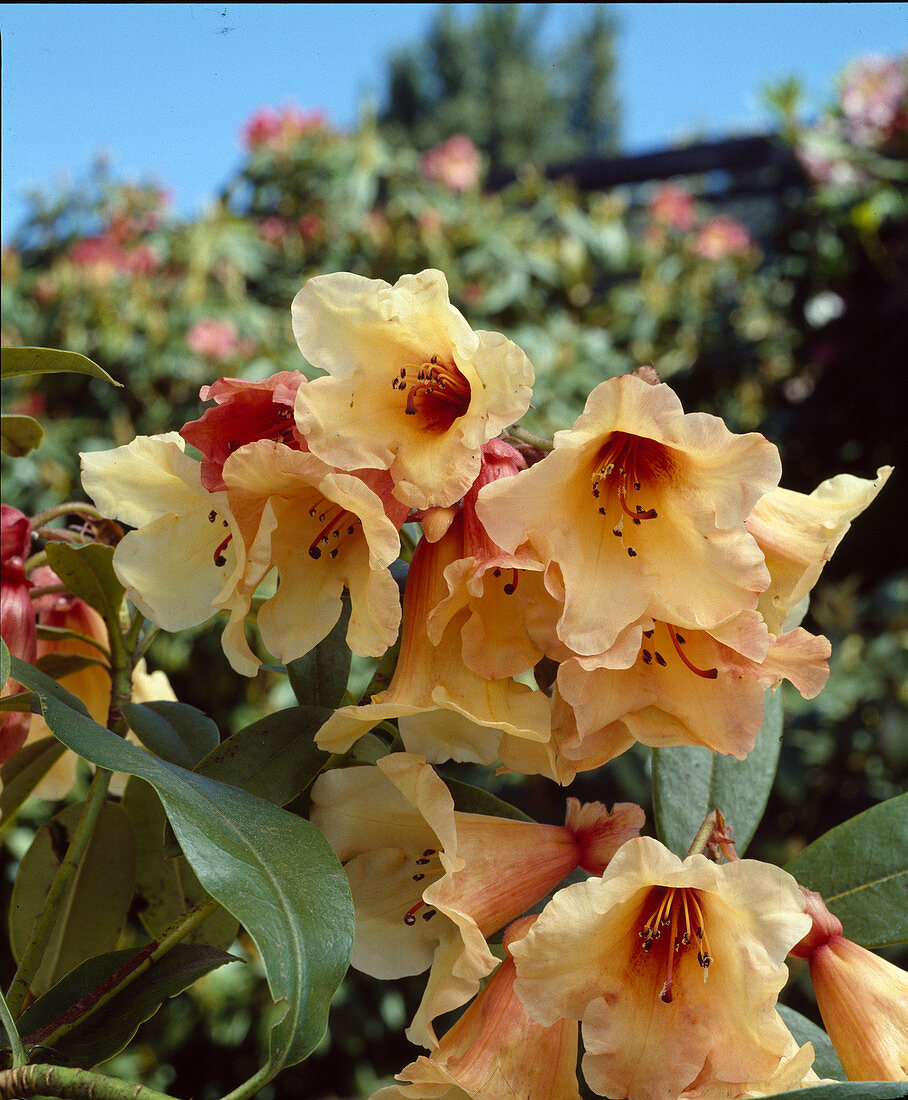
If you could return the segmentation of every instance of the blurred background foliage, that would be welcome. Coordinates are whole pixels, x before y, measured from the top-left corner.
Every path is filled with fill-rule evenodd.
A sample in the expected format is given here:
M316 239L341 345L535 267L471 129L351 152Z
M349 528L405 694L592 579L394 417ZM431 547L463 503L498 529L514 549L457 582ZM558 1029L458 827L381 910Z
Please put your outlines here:
M677 390L686 408L718 413L734 431L761 431L781 447L785 486L805 492L841 471L871 478L883 462L898 467L881 497L845 540L816 590L808 625L833 640L831 683L816 701L787 698L786 735L776 787L749 854L782 863L823 831L902 789L908 765L908 578L904 573L904 371L908 358L908 120L905 59L858 58L843 75L833 101L808 124L795 81L766 91L779 119L774 142L789 152L794 171L766 186L723 172L643 181L607 190L578 189L567 161L593 167L619 147L619 116L614 89L614 30L608 10L598 7L555 64L541 55L537 14L507 5L479 8L468 23L441 11L425 43L389 61L386 106L351 133L338 132L323 116L292 107L260 109L244 126L246 152L235 174L201 219L183 223L169 214L166 193L112 177L104 163L77 189L33 197L30 215L2 254L2 342L81 351L125 384L121 391L69 375L4 384L5 409L37 416L48 434L27 458L3 459L4 500L31 512L80 494L77 451L128 443L135 434L172 431L200 414L199 387L225 375L259 380L279 370L309 370L292 339L289 304L307 278L340 269L390 281L430 266L446 272L453 300L475 328L503 331L528 352L538 376L526 427L545 435L571 425L596 383L649 362ZM108 1068L137 1080L202 1100L225 1092L260 1064L266 995L250 942L239 942L251 965L218 969L142 1027L138 1042ZM352 972L335 1003L328 1035L316 1055L263 1089L262 1097L363 1096L415 1055L401 1033L419 999L423 978L381 985ZM292 700L285 679L270 671L242 681L225 665L214 626L157 640L150 662L168 673L179 698L211 713L225 734ZM570 792L587 799L649 801L648 758L638 750L576 781ZM501 793L543 821L562 821L564 793L542 780L501 777ZM4 895L28 830L13 830L8 838ZM490 184L489 170L511 167L510 182ZM51 804L36 804L32 818L46 820ZM792 1003L812 1012L800 985Z

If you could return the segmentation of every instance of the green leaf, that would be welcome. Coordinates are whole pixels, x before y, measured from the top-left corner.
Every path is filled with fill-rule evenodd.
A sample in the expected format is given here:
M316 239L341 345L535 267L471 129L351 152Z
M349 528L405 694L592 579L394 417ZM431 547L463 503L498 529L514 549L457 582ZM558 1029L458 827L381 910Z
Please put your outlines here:
M65 750L65 746L54 737L46 737L25 745L8 761L0 769L0 835L11 823L17 811Z
M345 873L323 835L315 826L246 792L170 764L125 741L65 704L44 686L48 678L14 658L13 674L36 693L45 719L59 738L82 756L100 766L144 778L156 789L184 852L206 890L241 921L261 953L272 997L287 1006L280 1020L272 1027L270 1057L260 1082L306 1057L325 1033L329 1003L347 968L353 943L353 909Z
M685 856L700 825L711 810L718 808L731 828L738 856L743 855L762 817L777 768L782 727L781 693L767 692L765 698L765 718L753 750L743 762L698 746L679 746L653 750L653 793L655 822L659 839L679 857Z
M835 1051L832 1043L825 1031L810 1020L787 1006L779 1004L777 1008L784 1021L799 1045L811 1042L815 1052L815 1060L812 1067L820 1078L832 1078L838 1080L846 1080L847 1076Z
M830 830L799 853L785 868L804 886L820 894L831 911L841 920L846 937L870 949L908 942L908 792L881 803Z
M286 667L291 687L299 703L303 706L314 706L327 708L332 710L341 705L349 676L352 656L345 639L351 611L350 599L345 592L340 617L332 630L313 650L296 660L289 662Z
M5 641L0 636L0 687L5 686L10 674L10 651Z
M532 818L516 807L500 799L486 790L453 779L443 778L453 798L455 811L494 816L532 823Z
M3 347L0 351L0 379L5 380L20 376L62 372L83 374L106 381L118 387L122 386L96 363L81 354L54 349L31 347Z
M48 563L68 588L102 615L107 623L109 629L118 629L119 610L125 591L114 572L112 562L114 547L95 543L77 547L59 542L49 542L46 547Z
M214 721L196 707L173 701L153 701L144 704L124 703L123 712L130 727L142 743L156 755L189 770L193 769L220 741L218 728Z
M0 713L10 712L33 713L33 693L30 691L22 691L0 698Z
M108 663L99 658L55 652L48 652L37 659L36 666L41 671L55 679L60 679L73 673L81 671L90 666L100 666L108 669Z
M134 889L135 871L134 843L130 821L120 806L107 801L103 806L95 830L50 937L43 959L31 987L36 994L42 994L76 966L99 953L113 949L125 924ZM10 941L16 961L21 958L85 805L75 804L67 807L54 817L52 824L41 826L21 862L14 886L10 911Z
M89 1068L113 1056L126 1046L140 1025L154 1014L165 1000L177 995L204 975L229 962L238 961L236 957L210 946L180 943L156 962L143 974L85 1020L55 1042L54 1049L81 1068ZM134 950L127 949L107 953L88 960L72 971L33 1004L18 1021L20 1032L27 1044L38 1043L63 1022L59 1017L135 957Z
M904 1082L846 1082L848 1081L810 1087L808 1090L798 1089L766 1095L765 1100L805 1100L809 1096L810 1100L905 1100L906 1095Z
M20 457L26 455L40 444L44 435L43 428L37 420L29 416L20 414L1 414L0 419L0 451L12 457Z
M332 712L324 708L311 706L301 706L285 709L253 723L221 742L196 768L197 773L242 788L275 805L284 806L309 786L330 758L330 754L317 748L313 738Z

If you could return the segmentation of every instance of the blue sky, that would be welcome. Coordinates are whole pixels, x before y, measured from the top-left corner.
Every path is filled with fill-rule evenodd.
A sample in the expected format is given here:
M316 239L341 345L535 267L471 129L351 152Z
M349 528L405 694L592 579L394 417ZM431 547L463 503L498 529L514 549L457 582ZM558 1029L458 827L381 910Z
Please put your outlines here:
M2 111L2 238L7 240L25 211L22 193L86 175L98 151L106 151L117 176L158 182L170 188L179 214L197 213L239 162L241 124L258 106L295 102L305 108L322 108L337 127L353 127L364 101L382 96L386 57L396 49L422 40L437 4L223 4L4 4L0 12L3 58ZM659 148L682 138L759 130L769 122L759 97L762 86L791 74L799 75L815 103L830 94L836 73L857 53L902 53L908 45L908 4L622 4L612 5L619 19L618 72L625 149L630 152ZM583 22L590 4L553 4L545 25L553 42ZM458 4L453 7L463 15L476 5Z

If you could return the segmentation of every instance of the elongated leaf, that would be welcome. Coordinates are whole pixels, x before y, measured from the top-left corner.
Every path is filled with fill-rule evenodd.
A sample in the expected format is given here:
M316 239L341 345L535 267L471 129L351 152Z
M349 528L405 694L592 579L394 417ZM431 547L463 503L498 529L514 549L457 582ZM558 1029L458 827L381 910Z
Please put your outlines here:
M658 837L667 847L681 857L686 854L700 825L711 810L718 808L731 828L739 856L743 854L763 814L777 768L782 727L781 693L772 694L768 691L765 698L765 720L756 740L755 748L744 761L711 752L703 747L681 746L653 750L653 784L654 814Z
M94 543L78 547L59 542L49 542L46 547L48 563L68 588L102 615L109 626L118 622L118 614L125 590L114 573L112 563L114 548L110 546Z
M309 653L287 664L287 671L291 687L299 703L303 706L315 706L333 709L341 705L349 676L352 656L345 639L351 611L350 599L345 592L341 615L331 632Z
M0 700L0 712L5 712L10 711L14 712L31 713L32 707L33 693L29 691L24 691L1 697Z
M129 779L121 804L132 820L136 844L136 910L145 929L154 938L160 938L171 925L208 896L182 852L171 858L167 857L164 846L164 835L167 818L157 793L147 782L133 777ZM237 919L222 907L189 933L183 942L206 944L227 950L235 940L239 928Z
M0 636L0 687L5 686L10 674L10 651L5 641Z
M196 707L173 701L153 701L143 704L128 703L123 706L124 715L132 730L143 744L161 758L191 770L219 743L219 731L215 722Z
M24 745L0 770L0 834L10 824L16 812L66 749L55 737L47 737Z
M300 706L279 711L248 726L227 738L209 753L196 769L199 774L242 788L276 805L285 805L311 784L331 755L315 747L313 738L332 712L324 708L311 706Z
M766 1095L765 1100L804 1100L808 1097L812 1100L906 1100L905 1084L897 1082L838 1082L811 1087L807 1090L801 1089Z
M353 942L353 910L346 876L324 837L313 825L248 793L162 761L123 740L66 704L52 689L60 687L26 664L13 658L12 673L35 692L46 721L58 737L85 758L101 766L144 778L157 790L181 846L205 889L242 922L259 949L274 1000L287 1003L283 1017L272 1027L268 1077L306 1057L324 1034L329 1003L348 965Z
M812 1068L820 1078L829 1078L845 1081L847 1076L835 1051L829 1036L821 1028L798 1012L784 1005L777 1005L778 1010L784 1021L799 1045L811 1041L815 1054L815 1060Z
M845 936L868 948L880 947L908 942L908 797L907 793L885 801L830 830L796 856L786 868L801 884L821 894L829 908L842 922Z
M108 663L100 658L54 652L49 652L38 658L35 665L43 672L55 679L59 679L92 666L108 667Z
M445 778L444 781L453 798L455 810L459 812L481 814L528 822L532 823L533 819L517 808L485 790L456 780Z
M83 374L106 381L118 387L122 386L96 363L84 356L75 352L35 347L3 347L0 351L0 376L4 380L19 376L64 372Z
M237 961L236 957L210 946L181 943L177 945L136 980L63 1037L55 1041L54 1049L82 1068L88 1068L113 1056L125 1047L141 1024L152 1016L164 1001L178 994L206 974L228 962ZM40 1043L61 1022L58 1018L134 958L133 950L118 950L89 959L67 975L34 1003L18 1021L20 1032L27 1044Z
M44 432L39 422L32 417L20 414L1 414L0 419L0 450L12 457L21 457L37 447L43 439Z
M108 802L103 807L91 840L53 930L44 957L32 984L32 991L42 994L73 968L96 954L113 949L124 926L133 894L135 875L134 842L129 818L118 805ZM41 826L21 862L14 887L10 915L10 941L16 960L21 957L44 905L48 891L83 812L84 803L67 806L55 817L52 826Z

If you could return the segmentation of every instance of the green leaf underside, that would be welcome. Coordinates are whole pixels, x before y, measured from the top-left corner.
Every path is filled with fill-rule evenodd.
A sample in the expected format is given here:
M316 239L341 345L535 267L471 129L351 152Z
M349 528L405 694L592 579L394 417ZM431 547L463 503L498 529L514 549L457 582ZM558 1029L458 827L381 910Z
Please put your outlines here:
M113 1056L126 1046L142 1023L153 1015L165 1000L178 994L206 974L228 962L237 961L236 957L208 945L192 945L183 943L175 946L143 974L85 1020L54 1043L54 1049L81 1068L89 1068ZM58 1017L112 975L136 954L132 949L111 952L91 958L69 973L34 1003L18 1021L20 1032L28 1045L30 1036Z
M96 363L81 354L69 351L35 347L5 347L0 350L0 377L5 380L15 377L65 372L82 374L106 381L120 388L120 384Z
M114 573L112 563L114 548L110 546L94 543L78 547L59 542L49 542L46 547L48 562L69 590L81 598L103 616L108 625L117 623L119 609L125 591Z
M11 457L21 457L33 450L41 443L44 435L43 429L39 422L32 417L21 414L1 414L0 419L0 450Z
M341 705L350 673L352 654L346 642L346 634L351 612L349 597L345 591L340 617L330 633L307 654L287 664L288 678L294 694L301 705L324 707L332 710Z
M71 970L96 954L114 949L125 924L134 890L135 866L134 843L130 821L119 805L109 802L104 804L92 837L55 924L40 966L31 985L32 991L40 996ZM21 862L14 887L10 915L10 941L16 960L20 959L44 905L45 899L83 812L84 804L73 804L55 816L52 825L41 826Z
M0 820L4 825L11 819L65 750L65 746L54 737L46 737L23 746L0 770Z
M847 1076L835 1051L829 1036L821 1028L798 1012L784 1005L777 1005L778 1010L784 1021L800 1046L811 1041L815 1052L815 1060L812 1067L820 1078L831 1078L844 1081Z
M742 761L696 746L677 746L652 750L654 814L658 838L674 853L683 858L707 814L718 807L731 829L737 853L742 856L762 817L777 768L782 727L781 693L766 692L765 699L765 718L752 752Z
M453 798L455 810L460 812L487 815L527 822L534 822L532 818L516 807L485 790L457 780L443 778Z
M143 704L127 703L122 708L127 722L140 741L157 756L190 771L219 743L219 732L215 722L197 708L190 705L173 701L153 701Z
M842 922L845 936L868 948L888 946L908 942L908 792L877 805L828 831L797 855L785 868L804 886L821 894L829 908Z
M906 1100L905 1083L893 1082L850 1082L846 1081L800 1089L765 1095L765 1100L808 1100L845 1100Z
M347 969L353 942L353 911L346 876L320 831L307 822L252 795L158 759L93 722L54 692L60 687L21 661L13 660L13 673L36 692L49 727L72 749L97 765L143 778L156 789L182 847L205 889L243 924L260 950L273 999L287 1004L281 1019L271 1028L270 1058L266 1068L269 1079L285 1066L296 1064L309 1054L325 1032L329 1002Z
M36 666L41 671L55 679L59 679L93 666L99 666L106 669L109 665L103 659L81 655L74 655L55 652L48 652L37 659Z

